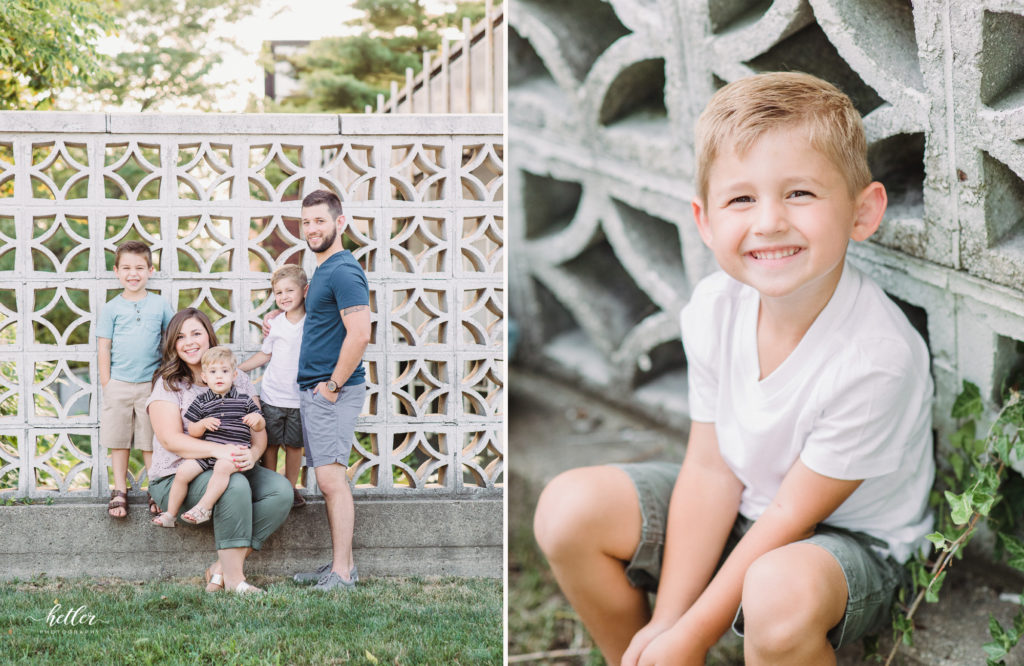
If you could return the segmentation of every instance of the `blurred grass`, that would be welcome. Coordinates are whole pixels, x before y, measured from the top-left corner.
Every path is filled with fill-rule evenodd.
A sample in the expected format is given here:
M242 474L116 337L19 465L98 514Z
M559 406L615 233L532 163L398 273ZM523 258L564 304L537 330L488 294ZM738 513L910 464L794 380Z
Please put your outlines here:
M516 498L509 505L508 546L509 578L509 610L508 615L509 657L568 649L592 649L589 656L538 660L532 663L597 665L605 663L575 612L562 595L532 535L532 518L536 502L536 492L520 477L510 473L509 497Z

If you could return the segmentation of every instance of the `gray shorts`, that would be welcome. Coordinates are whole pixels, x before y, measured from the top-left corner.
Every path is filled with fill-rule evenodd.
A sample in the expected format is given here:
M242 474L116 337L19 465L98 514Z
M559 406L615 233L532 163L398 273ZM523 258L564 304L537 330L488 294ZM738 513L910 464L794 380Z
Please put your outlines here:
M292 448L302 448L304 444L302 427L299 408L279 407L263 402L262 409L266 424L268 446L286 446Z
M832 554L840 565L846 579L849 593L844 617L828 634L829 642L837 649L881 629L890 618L889 610L896 592L904 580L904 568L893 559L880 556L871 545L884 546L884 542L865 534L819 524L814 535L801 542L817 545ZM680 465L676 463L652 462L614 465L627 473L637 490L642 516L642 530L640 542L626 569L627 578L632 586L656 592L661 570L669 503ZM722 555L720 565L754 522L740 515L734 524ZM734 633L743 636L744 620L741 606L732 625Z
M337 401L333 404L323 396L311 389L300 390L300 409L303 434L305 439L306 461L308 466L315 468L334 463L338 463L347 467L355 435L354 431L357 419L362 410L366 393L365 384L340 387Z

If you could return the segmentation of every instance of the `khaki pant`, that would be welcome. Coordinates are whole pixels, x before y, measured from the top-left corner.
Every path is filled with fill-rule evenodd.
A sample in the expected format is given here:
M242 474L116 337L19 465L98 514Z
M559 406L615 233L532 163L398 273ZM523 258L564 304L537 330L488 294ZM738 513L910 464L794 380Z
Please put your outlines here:
M101 389L102 403L100 416L101 442L107 449L127 449L134 448L144 451L152 451L154 434L145 404L152 390L150 382L130 383L112 379Z

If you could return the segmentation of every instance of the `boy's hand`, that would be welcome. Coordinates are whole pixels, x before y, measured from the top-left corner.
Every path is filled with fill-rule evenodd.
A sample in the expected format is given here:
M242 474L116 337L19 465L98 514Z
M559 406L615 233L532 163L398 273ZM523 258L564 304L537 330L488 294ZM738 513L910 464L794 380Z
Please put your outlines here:
M621 666L637 666L641 655L647 647L653 640L666 631L672 626L672 622L659 622L653 619L648 624L635 634L621 660Z
M242 421L254 431L258 432L263 430L265 425L265 420L262 415L256 412L251 412L242 418Z
M707 649L697 644L681 626L675 625L670 629L656 636L643 651L638 662L638 666L704 666L707 655Z
M269 335L271 322L273 319L283 313L283 310L276 309L266 314L262 321L262 332L264 336Z
M214 431L219 429L220 421L217 417L207 417L197 422L197 425L201 426L205 431Z

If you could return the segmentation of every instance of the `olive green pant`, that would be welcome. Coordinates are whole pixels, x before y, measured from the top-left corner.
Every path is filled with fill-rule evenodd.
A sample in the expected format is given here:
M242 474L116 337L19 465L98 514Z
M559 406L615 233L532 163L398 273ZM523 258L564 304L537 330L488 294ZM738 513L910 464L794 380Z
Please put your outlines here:
M262 466L257 466L250 471L231 474L227 488L214 506L212 518L216 549L247 547L259 550L264 542L285 521L292 506L293 492L291 484L285 477ZM210 470L202 473L190 483L179 516L194 506L204 494L214 471ZM149 490L150 494L162 510L166 510L170 490L175 476L169 475L151 481Z

